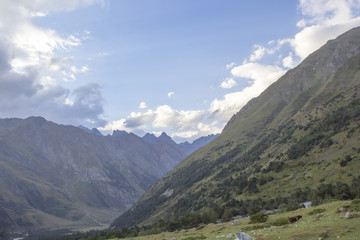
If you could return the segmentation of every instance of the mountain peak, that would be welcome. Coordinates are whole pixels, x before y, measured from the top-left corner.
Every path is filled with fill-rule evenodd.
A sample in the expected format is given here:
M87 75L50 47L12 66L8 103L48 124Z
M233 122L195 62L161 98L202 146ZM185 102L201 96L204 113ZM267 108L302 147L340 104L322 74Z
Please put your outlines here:
M128 133L126 131L122 130L114 130L112 136L127 135Z
M145 142L152 143L156 142L157 141L157 137L153 134L149 133L146 133L142 138Z

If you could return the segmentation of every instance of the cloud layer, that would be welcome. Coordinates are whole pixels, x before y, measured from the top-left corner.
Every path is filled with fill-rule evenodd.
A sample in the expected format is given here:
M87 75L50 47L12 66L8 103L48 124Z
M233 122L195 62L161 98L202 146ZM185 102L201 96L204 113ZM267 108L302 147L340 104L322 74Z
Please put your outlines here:
M360 0L299 0L298 9L301 18L296 26L298 33L283 39L271 39L265 44L254 44L252 53L246 58L231 62L226 65L227 74L217 87L224 94L209 101L207 105L201 109L177 109L165 103L150 108L145 101L136 106L140 109L121 119L107 122L103 120L105 99L102 95L100 84L86 82L81 86L70 88L68 84L77 81L81 76L92 72L92 67L87 65L75 66L73 57L69 53L73 49L83 44L91 33L82 29L79 33L63 35L52 29L40 27L34 23L34 18L44 17L53 12L74 10L78 8L95 4L106 4L101 0L70 0L58 1L46 0L38 1L16 0L0 0L0 117L25 117L33 115L41 115L51 120L75 125L82 124L98 127L103 131L110 132L117 129L138 132L157 132L166 131L173 137L190 139L213 133L219 133L231 116L237 112L251 99L257 96L289 69L294 67L310 54L331 39L356 26L360 26ZM173 101L183 95L176 89L177 93L175 99L173 91L163 94L167 101ZM270 63L265 60L270 58L274 61ZM109 55L105 51L102 55Z
M72 66L72 58L60 56L67 51L82 44L82 41L88 33L73 35L61 36L54 30L40 27L33 23L34 17L42 17L54 11L70 11L79 7L101 2L103 1L79 0L52 1L48 0L38 1L22 1L0 0L0 19L0 117L27 117L33 115L39 115L64 123L78 124L86 122L96 125L105 123L100 117L103 112L103 98L101 94L99 85L91 83L86 84L75 89L70 89L63 87L63 81L75 81L78 75L84 74L90 71L89 66Z

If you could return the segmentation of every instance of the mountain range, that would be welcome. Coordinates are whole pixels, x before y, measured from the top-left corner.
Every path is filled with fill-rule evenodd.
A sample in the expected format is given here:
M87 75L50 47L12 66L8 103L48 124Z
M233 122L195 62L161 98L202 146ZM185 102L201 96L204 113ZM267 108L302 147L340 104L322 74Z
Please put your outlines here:
M0 119L0 231L10 232L43 230L92 226L107 224L123 212L131 207L150 186L155 183L176 165L192 151L211 140L216 136L210 136L192 144L177 144L165 133L158 137L148 134L141 138L133 134L122 131L114 131L112 135L104 136L96 129L90 130L83 127L64 126L48 121L41 117L30 117L26 119Z
M235 215L255 214L261 210L280 208L284 206L290 209L298 208L301 202L311 201L315 204L330 198L346 199L356 196L360 197L359 190L360 160L360 28L355 28L328 42L318 50L310 55L295 68L290 70L261 94L252 100L230 119L220 136L210 143L190 155L147 191L136 205L116 219L112 225L113 229L135 226L151 226L173 230L215 220L221 218L227 219Z

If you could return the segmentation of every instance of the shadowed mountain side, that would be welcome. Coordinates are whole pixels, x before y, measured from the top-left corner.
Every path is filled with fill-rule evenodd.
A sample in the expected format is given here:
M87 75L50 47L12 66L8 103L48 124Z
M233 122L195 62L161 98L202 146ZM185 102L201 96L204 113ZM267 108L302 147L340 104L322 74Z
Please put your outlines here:
M125 132L111 136L103 136L95 129L87 131L86 128L59 125L39 117L32 117L25 119L0 119L0 225L8 231L65 228L100 225L111 221L122 212L130 208L148 188L167 173L188 154L180 149L176 145L165 141L156 141L150 144L134 134L129 134Z

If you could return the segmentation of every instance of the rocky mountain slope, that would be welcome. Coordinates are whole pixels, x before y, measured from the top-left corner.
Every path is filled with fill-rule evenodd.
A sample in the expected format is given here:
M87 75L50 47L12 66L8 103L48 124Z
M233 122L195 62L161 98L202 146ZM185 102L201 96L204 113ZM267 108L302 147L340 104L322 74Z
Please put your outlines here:
M30 231L42 229L68 228L99 225L108 223L121 213L131 207L148 188L162 177L186 156L187 152L180 149L178 144L167 138L164 142L165 134L150 143L134 134L123 132L116 132L111 136L103 136L96 130L89 131L75 127L59 125L39 117L32 117L25 119L0 119L0 231Z
M328 198L346 199L360 196L359 186L360 162L360 28L356 28L332 40L308 57L297 67L289 71L267 89L258 97L252 100L231 119L219 137L204 147L194 152L148 191L134 207L115 220L111 227L117 228L148 225L163 226L165 221L169 229L207 221L236 214L255 213L263 209L277 208L283 204L289 208L297 208L300 202L310 200L316 203Z

